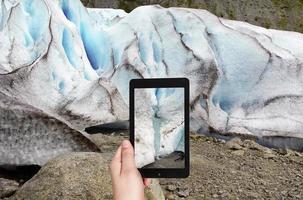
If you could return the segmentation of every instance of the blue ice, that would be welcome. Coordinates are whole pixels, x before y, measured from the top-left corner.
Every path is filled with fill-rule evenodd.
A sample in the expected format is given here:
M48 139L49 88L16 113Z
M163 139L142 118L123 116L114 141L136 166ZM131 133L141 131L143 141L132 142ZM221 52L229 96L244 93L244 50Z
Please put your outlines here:
M61 5L64 15L65 13L66 18L75 24L79 32L89 61L93 69L97 71L99 75L112 65L111 60L111 53L112 51L111 46L110 39L107 33L95 24L92 22L94 22L87 13L80 1L63 0Z
M47 30L48 23L46 23L48 20L48 10L46 6L43 1L35 0L24 0L20 2L24 10L27 14L28 19L27 21L28 27L28 31L32 39L35 41L39 40L41 37ZM27 45L30 45L27 43L31 40L27 39L26 40Z
M65 86L64 81L60 81L58 85L59 89L59 92L63 94L64 92Z
M63 31L62 40L62 45L64 49L66 55L69 61L74 68L78 68L78 65L80 61L77 55L75 54L74 50L75 44L74 46L73 41L74 41L71 33L68 29L65 28Z

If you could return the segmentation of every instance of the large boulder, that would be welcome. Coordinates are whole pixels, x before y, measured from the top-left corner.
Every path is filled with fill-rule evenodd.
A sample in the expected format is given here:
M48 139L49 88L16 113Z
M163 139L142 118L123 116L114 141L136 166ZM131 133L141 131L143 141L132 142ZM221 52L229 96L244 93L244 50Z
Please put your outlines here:
M81 153L72 153L63 155L53 159L43 166L37 174L23 185L10 199L17 199L30 200L34 199L45 200L57 199L66 200L78 199L101 200L112 199L112 190L110 174L108 168L109 159L107 157L103 157L102 154L90 152L83 152ZM163 194L158 182L156 180L147 191L147 196L152 200L164 198Z
M111 188L111 184L106 160L99 153L72 153L60 156L50 161L44 166L40 170L35 176L23 185L11 199L60 199L64 200L75 199L112 199Z

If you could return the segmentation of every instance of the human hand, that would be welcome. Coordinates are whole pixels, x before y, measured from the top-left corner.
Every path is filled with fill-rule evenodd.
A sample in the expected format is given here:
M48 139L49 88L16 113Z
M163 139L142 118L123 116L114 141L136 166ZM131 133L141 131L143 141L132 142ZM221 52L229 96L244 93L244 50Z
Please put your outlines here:
M131 143L128 140L124 140L118 149L110 164L111 180L112 178L113 196L114 200L144 200L144 188L150 184L150 179L143 179L140 173L135 165L134 154L134 150Z

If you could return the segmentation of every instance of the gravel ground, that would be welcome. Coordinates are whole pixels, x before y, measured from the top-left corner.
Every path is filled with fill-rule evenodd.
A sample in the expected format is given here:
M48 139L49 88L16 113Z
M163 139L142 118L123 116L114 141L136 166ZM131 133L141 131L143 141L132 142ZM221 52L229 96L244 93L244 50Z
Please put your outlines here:
M160 181L166 194L167 199L262 199L303 199L303 154L289 150L272 150L265 147L261 146L250 140L241 141L240 139L234 139L226 143L218 140L193 134L191 137L191 170L190 177L186 179L164 179Z
M282 149L270 149L262 146L256 143L252 140L243 140L236 138L228 142L221 141L216 139L195 134L191 134L190 140L191 170L189 178L185 179L160 179L161 185L167 199L254 199L303 199L303 154L298 152ZM105 152L113 152L122 139L128 137L122 134L117 134L114 136L95 136L97 143L102 146Z

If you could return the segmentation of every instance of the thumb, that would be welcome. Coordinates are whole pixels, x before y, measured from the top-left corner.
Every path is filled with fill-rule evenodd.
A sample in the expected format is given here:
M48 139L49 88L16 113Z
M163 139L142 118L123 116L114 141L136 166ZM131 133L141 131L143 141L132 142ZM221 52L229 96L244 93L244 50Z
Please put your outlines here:
M121 160L121 173L128 173L133 170L136 169L134 157L134 150L131 143L127 140L124 140L122 143Z

